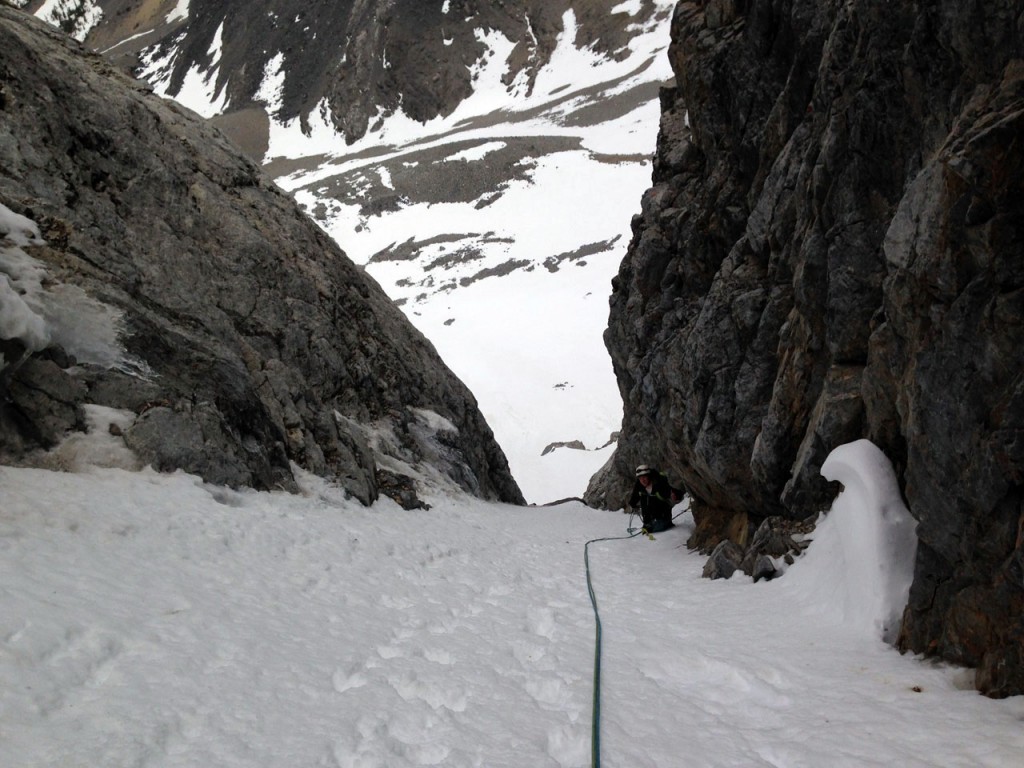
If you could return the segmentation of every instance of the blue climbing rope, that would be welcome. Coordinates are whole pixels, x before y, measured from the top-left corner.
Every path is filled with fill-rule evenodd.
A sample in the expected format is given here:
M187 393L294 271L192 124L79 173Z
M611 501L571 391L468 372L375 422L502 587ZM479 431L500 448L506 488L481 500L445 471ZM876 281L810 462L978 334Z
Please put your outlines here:
M587 586L594 613L596 627L593 687L592 732L592 768L599 768L600 764L600 692L602 627L591 577L589 557L589 545L599 542L630 539L640 535L643 529L634 530L629 528L630 533L626 536L597 538L586 542L584 555Z

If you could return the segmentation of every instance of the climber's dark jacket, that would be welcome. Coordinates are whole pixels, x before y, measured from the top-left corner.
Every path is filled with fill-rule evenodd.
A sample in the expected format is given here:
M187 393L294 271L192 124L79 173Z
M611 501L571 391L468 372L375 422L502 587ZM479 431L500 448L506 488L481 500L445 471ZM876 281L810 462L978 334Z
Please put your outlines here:
M634 511L639 511L644 528L651 532L655 529L664 530L672 525L672 507L681 494L670 486L667 478L658 472L651 473L652 482L650 493L645 489L638 479L635 483L630 499L630 505Z

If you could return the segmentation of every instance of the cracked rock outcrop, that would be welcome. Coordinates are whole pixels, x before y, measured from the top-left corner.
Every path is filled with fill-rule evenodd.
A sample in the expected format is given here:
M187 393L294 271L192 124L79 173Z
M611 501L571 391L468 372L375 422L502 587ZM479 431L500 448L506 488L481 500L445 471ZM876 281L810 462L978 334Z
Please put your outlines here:
M819 474L828 452L854 439L869 438L892 460L921 541L899 646L976 667L978 687L995 696L1024 693L1024 260L1024 33L1024 2L999 0L981 4L814 0L709 0L679 3L673 17L671 54L677 85L662 92L663 115L652 185L633 224L633 240L613 285L609 325L605 336L626 408L618 453L592 484L587 498L613 505L623 496L635 463L655 463L692 494L701 536L690 544L709 551L726 537L743 546L758 523L773 514L799 520L829 506L836 491Z

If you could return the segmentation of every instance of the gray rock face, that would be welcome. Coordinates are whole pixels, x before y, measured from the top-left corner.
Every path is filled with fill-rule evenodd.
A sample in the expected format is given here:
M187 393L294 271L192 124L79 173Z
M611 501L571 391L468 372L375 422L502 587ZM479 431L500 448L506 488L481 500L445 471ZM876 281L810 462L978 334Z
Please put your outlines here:
M703 548L741 519L744 538L770 514L802 519L828 505L836 492L818 475L824 458L838 445L867 436L893 461L921 538L915 579L900 646L978 667L978 685L993 696L1024 693L1024 518L1022 512L1024 465L1024 265L1024 198L1020 136L1024 134L1024 2L1005 0L980 3L710 1L679 3L674 16L672 61L679 83L663 93L663 116L653 183L633 224L634 238L614 284L606 339L626 407L618 453L594 485L594 501L618 498L637 462L655 463L692 493L697 521L715 521Z
M391 0L372 2L352 0L312 3L307 0L190 0L188 17L166 22L171 5L130 0L96 0L104 15L85 41L97 50L107 50L127 67L137 65L139 51L155 48L159 57L176 50L170 73L169 93L176 96L188 72L195 67L210 73L214 41L223 24L220 59L213 78L217 91L226 96L234 114L264 107L257 95L269 63L279 54L284 55L282 99L277 117L283 121L300 118L305 125L311 112L326 103L331 121L351 142L364 135L380 115L394 114L400 108L412 119L422 121L451 113L474 89L473 69L488 49L476 30L497 31L515 43L507 83L519 77L532 86L540 69L549 61L563 27L563 14L572 7L577 25L577 43L615 56L629 42L632 20L624 13L610 14L620 0L448 0ZM69 2L61 25L73 30L80 15L81 3ZM645 1L639 18L648 17L658 9Z
M365 272L355 266L261 171L208 124L115 71L112 65L34 19L0 5L0 204L36 222L46 243L24 249L48 271L47 281L69 287L115 316L124 353L107 364L70 359L54 347L28 359L3 347L5 367L0 377L0 458L12 461L33 447L49 447L66 430L81 425L80 405L90 403L136 411L140 416L124 433L126 443L159 469L184 468L217 483L293 488L292 464L336 480L366 504L377 498L376 470L383 461L391 471L417 471L446 477L480 497L522 503L522 496L471 394Z

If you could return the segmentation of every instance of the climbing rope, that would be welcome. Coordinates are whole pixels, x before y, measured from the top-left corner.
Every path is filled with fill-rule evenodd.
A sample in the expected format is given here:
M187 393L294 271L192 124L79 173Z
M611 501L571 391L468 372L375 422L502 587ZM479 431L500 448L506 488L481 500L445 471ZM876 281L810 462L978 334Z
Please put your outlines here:
M597 538L586 542L584 558L588 591L594 612L596 629L593 686L592 731L592 768L599 768L600 764L600 692L602 627L595 594L592 583L589 558L589 548L591 544L605 541L626 540L639 536L643 529L634 531L630 527L630 532L627 536Z
M602 626L591 576L589 557L589 546L594 543L609 541L627 540L646 533L646 529L642 528L637 529L632 527L634 514L631 513L627 528L627 536L606 537L590 540L585 543L584 555L587 586L595 618L595 650L593 684L592 730L592 768L600 768L600 686L601 668ZM687 511L691 505L687 504L686 508L672 518L673 521Z

